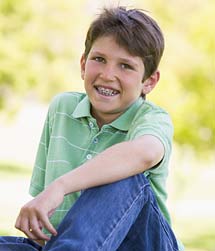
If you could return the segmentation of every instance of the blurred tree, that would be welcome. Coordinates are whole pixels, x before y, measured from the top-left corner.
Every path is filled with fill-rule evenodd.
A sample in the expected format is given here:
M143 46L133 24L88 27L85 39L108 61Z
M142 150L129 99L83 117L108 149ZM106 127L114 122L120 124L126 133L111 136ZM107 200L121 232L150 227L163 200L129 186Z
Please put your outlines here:
M45 1L29 0L1 0L0 5L0 109L12 106L13 102L17 105L19 99L24 97L30 93L44 101L48 100L58 92L70 90L81 90L79 71L79 59L83 49L86 30L95 9L101 1L97 0L93 1L85 0L76 1L64 0L49 0ZM137 0L133 2L135 6L149 10L158 21L162 28L166 39L166 45L165 54L161 63L161 82L150 97L162 106L166 107L173 119L175 127L175 140L178 144L191 146L198 152L212 152L215 148L215 121L214 117L215 111L215 81L214 77L215 67L215 37L213 33L215 22L214 16L215 10L215 0L188 0L183 2L175 0L159 0L149 1ZM108 3L105 0L101 3Z
M180 146L191 147L199 153L212 153L214 156L215 148L215 74L215 37L213 32L215 25L214 13L215 13L215 0L191 0L185 1L169 0L165 1L165 6L163 0L147 1L145 0L144 5L142 1L138 1L142 9L146 4L152 15L156 15L163 29L166 40L165 54L161 63L161 78L160 85L155 90L150 97L166 108L172 116L175 128L175 140Z
M33 92L35 96L43 100L49 99L56 93L63 90L74 89L80 80L79 75L79 59L81 51L86 27L87 18L90 15L86 15L87 10L83 4L85 1L51 0L47 1L27 0L2 0L0 3L0 108L11 106L12 100L21 97L25 97L25 95ZM86 17L83 22L83 16Z

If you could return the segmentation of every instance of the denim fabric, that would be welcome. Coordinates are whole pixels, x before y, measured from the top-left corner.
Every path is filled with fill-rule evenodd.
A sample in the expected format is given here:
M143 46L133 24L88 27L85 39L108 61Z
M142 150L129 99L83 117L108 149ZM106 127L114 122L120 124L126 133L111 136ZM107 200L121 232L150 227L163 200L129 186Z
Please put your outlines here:
M75 204L64 218L58 229L58 235L53 237L41 250L39 246L35 247L31 243L27 245L25 238L25 243L16 242L16 237L11 237L12 239L5 239L6 237L0 237L0 251L17 251L22 250L31 251L35 250L50 251L142 251L178 251L177 242L173 233L168 224L162 215L158 207L153 193L148 181L144 175L140 174L114 183L85 190Z
M31 240L23 237L19 237L7 236L5 237L0 237L0 251L41 251L42 249L42 247L38 245L38 244Z

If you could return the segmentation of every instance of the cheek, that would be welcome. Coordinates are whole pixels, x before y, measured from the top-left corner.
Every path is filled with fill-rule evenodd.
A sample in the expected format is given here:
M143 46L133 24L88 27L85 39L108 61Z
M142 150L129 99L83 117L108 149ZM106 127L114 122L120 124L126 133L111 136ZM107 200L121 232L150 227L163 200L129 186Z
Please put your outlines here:
M90 91L93 87L96 80L96 76L97 76L95 69L94 69L90 67L89 67L85 69L84 82L85 90L86 90Z
M142 77L141 79L138 75L137 77L135 74L132 76L128 76L130 77L125 78L125 82L127 87L127 90L128 88L130 92L135 94L137 93L141 93L142 91L143 86L142 79Z
M89 63L86 65L85 72L85 79L91 79L95 77L98 73L98 68L95 64L91 63Z

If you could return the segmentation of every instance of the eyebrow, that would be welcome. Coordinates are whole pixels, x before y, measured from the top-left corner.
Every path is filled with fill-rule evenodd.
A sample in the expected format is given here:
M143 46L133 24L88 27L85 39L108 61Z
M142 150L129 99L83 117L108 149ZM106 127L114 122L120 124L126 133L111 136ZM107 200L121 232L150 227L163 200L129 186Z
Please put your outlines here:
M131 60L127 58L120 58L122 57L118 58L118 60L123 62L129 64L133 65L134 67L138 67L138 64L132 60ZM91 52L94 54L96 54L102 57L106 57L107 56L103 53L99 51L95 51L97 50Z

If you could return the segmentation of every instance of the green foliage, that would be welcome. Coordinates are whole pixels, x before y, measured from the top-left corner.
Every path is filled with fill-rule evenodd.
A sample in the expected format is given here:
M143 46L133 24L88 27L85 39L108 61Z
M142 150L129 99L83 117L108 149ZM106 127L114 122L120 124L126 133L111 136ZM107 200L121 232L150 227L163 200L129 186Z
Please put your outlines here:
M176 131L175 136L177 141L182 144L186 144L190 142L199 152L214 150L215 144L214 132L215 134L215 120L213 115L215 111L215 81L213 76L215 68L215 62L214 58L215 54L215 37L212 31L215 26L214 16L215 5L214 1L198 2L191 1L193 4L186 4L189 8L181 13L185 17L182 34L185 38L186 48L183 53L185 55L177 55L177 60L182 69L173 69L182 86L181 98L184 99L180 109L173 112L181 114L180 118L175 116ZM178 123L178 121L182 121L182 123Z
M17 106L19 100L26 96L35 97L43 101L47 101L58 92L72 90L82 90L79 73L79 59L83 50L85 34L89 23L98 6L101 6L101 1L88 1L50 0L46 1L28 0L1 0L0 6L0 109ZM148 0L142 1L133 1L135 6L148 10L157 20L163 29L166 40L166 48L161 65L161 82L150 98L162 106L166 107L172 116L175 127L175 141L182 146L187 145L192 147L199 153L213 152L215 148L215 121L214 117L215 109L215 82L214 78L215 62L215 38L214 33L215 21L214 17L215 9L215 0L188 0L184 5L179 1L161 0L152 1ZM108 3L102 0L103 4Z
M1 177L8 176L8 177L13 175L16 176L28 176L32 173L32 169L29 167L18 165L17 164L2 162L1 160L0 165L0 173Z
M80 35L80 31L85 23L80 21L82 15L79 15L82 5L80 1L77 8L77 1L52 1L20 0L16 1L12 0L3 0L0 3L0 56L1 60L0 71L0 104L1 108L5 107L12 98L17 97L23 97L30 92L34 92L36 96L43 100L48 100L55 94L60 91L72 88L72 78L74 82L79 78L79 62L75 63L72 60L80 57L80 40L84 40ZM84 10L83 8L83 15L86 15Z
M214 117L215 111L215 81L214 77L215 65L215 38L213 31L215 24L214 14L215 10L215 2L212 0L201 1L189 0L184 5L179 1L168 1L164 6L162 0L146 1L152 13L157 15L157 19L161 25L166 39L166 48L163 59L161 63L161 76L160 87L152 94L152 98L167 109L172 116L175 128L175 141L180 145L185 147L190 146L199 154L204 155L210 153L214 153L215 147L215 121Z

